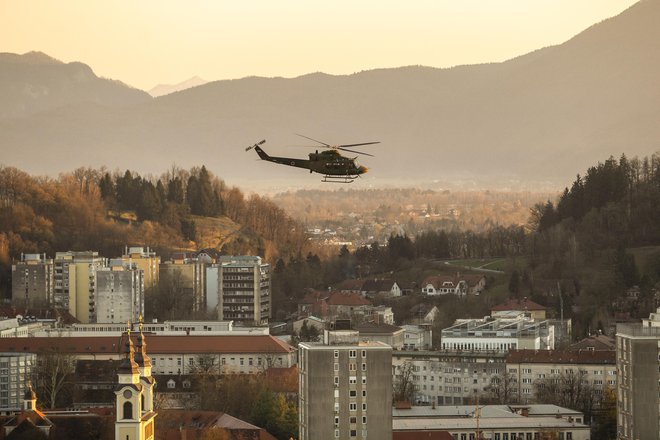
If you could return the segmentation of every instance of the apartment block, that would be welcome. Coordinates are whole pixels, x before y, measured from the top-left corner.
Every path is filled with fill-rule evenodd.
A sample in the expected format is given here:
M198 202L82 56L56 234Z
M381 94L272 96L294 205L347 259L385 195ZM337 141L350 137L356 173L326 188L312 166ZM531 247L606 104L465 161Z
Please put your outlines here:
M97 270L96 323L125 323L129 321L137 322L140 316L144 314L144 271L134 263L126 263L121 260L110 260L109 267Z
M267 325L271 316L270 271L270 265L263 263L259 256L221 256L219 262L217 278L218 286L218 320L233 320L236 324L247 325Z
M12 265L12 304L17 307L34 308L48 307L52 301L54 289L54 280L53 275L54 271L53 260L47 258L45 254L21 254L21 260Z
M358 332L348 331L325 331L323 343L299 343L299 440L322 439L392 439L392 386L391 373L392 351L391 347L381 342L360 342Z
M660 434L660 307L656 312L650 314L649 318L638 324L617 324L616 343L616 357L618 381L617 386L617 421L619 438L627 440L640 439L658 439Z
M76 318L82 323L95 322L96 282L96 271L106 265L105 259L99 256L98 252L92 251L77 252L72 250L65 252L57 252L54 261L54 288L53 303L55 307L67 309Z
M133 264L143 271L144 285L145 291L158 285L160 264L161 261L158 255L148 247L126 247L124 253L121 258L123 262Z
M192 253L179 252L172 255L170 260L159 265L160 278L165 278L170 282L178 286L183 294L190 295L193 299L193 312L205 311L206 271L207 264L198 260L196 255Z
M33 365L36 365L36 354L30 353L22 353L0 352L0 408L4 409L21 409L23 400L23 393L31 375Z
M484 395L494 376L503 374L506 370L506 359L507 353L503 351L421 351L403 350L393 352L392 359L392 378L394 382L400 380L405 370L409 370L411 380L414 386L413 403L417 405L461 405L470 403L474 400L476 395Z

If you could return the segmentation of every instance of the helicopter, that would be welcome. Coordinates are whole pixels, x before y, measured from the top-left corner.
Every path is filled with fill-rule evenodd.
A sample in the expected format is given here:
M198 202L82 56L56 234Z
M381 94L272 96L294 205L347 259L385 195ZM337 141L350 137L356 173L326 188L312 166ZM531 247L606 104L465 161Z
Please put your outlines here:
M381 142L371 142L339 145L333 146L324 142L319 141L306 136L298 134L298 135L307 139L321 144L325 150L321 151L317 149L315 153L309 153L309 159L304 159L270 156L260 147L267 141L263 140L246 148L245 152L254 149L262 160L273 162L279 164L308 169L311 173L315 172L323 175L322 182L339 183L351 183L361 175L366 173L369 170L364 166L356 165L357 156L353 158L346 157L340 154L339 151L345 151L369 156L373 157L373 155L347 148L367 145L377 144Z

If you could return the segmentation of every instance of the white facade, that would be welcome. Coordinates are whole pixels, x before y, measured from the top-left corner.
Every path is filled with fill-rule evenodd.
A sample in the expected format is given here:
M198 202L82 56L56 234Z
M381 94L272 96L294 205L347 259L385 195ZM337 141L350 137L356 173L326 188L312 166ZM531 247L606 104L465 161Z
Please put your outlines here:
M554 327L548 320L536 321L521 315L516 318L508 318L460 319L452 326L442 330L442 350L484 351L506 351L514 349L532 349L543 350L554 349L555 342Z
M140 316L144 314L144 271L132 263L124 263L120 260L111 260L110 267L100 269L96 271L97 284L96 289L96 323L124 323L128 321L137 322Z
M221 256L218 275L218 320L230 320L247 325L263 325L268 324L271 314L270 273L270 265L262 263L261 258L254 256Z
M2 352L0 355L0 408L4 410L9 409L19 410L22 406L24 392L31 375L33 365L36 365L36 354L30 353L14 353Z

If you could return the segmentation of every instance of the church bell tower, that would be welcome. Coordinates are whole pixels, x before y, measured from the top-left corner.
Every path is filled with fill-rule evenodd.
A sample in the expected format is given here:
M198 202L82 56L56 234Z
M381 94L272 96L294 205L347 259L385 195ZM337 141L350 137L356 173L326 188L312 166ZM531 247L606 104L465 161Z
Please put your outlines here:
M154 440L154 419L156 415L153 408L153 387L154 381L151 375L151 365L149 359L146 355L146 346L142 332L142 326L140 320L140 331L138 337L138 352L136 353L131 334L131 322L128 323L127 332L121 336L125 341L124 350L125 356L119 366L118 373L118 382L115 389L116 401L115 440ZM148 376L142 377L145 372ZM148 367L144 366L148 363Z

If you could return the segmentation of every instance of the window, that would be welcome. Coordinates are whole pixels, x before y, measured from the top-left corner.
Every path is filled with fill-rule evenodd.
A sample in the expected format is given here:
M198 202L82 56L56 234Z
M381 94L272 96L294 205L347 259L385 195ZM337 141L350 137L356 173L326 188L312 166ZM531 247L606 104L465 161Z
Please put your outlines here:
M338 358L339 356L339 352L338 350L334 350L334 358Z
M349 358L356 358L356 350L349 350Z
M362 363L362 370L363 372L366 371L367 367L367 364L366 363Z
M365 411L367 410L367 405L366 403L362 403L362 410Z
M123 405L123 419L131 419L133 418L133 414L132 403L127 401Z
M357 430L350 430L350 437L356 437L357 435Z
M356 390L350 390L349 393L349 397L354 398L358 395L357 394Z
M362 424L366 424L367 422L367 416L362 416Z
M357 404L355 403L350 403L349 406L349 410L352 411L356 411L357 409Z
M357 418L356 416L353 416L349 417L349 423L354 424L358 423L357 422Z
M361 353L362 358L366 358L367 354L367 351L366 350L362 350Z

